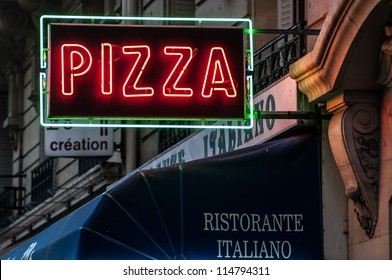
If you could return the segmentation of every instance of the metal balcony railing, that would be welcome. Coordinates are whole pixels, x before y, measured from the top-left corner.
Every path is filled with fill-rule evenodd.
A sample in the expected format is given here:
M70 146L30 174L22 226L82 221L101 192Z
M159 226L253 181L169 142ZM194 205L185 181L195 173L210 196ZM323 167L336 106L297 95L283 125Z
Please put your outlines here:
M29 204L30 207L34 207L53 195L54 191L54 163L53 158L49 158L43 162L37 167L31 171L32 178L31 201Z
M4 187L2 192L0 192L0 228L8 226L12 221L12 217L14 217L18 214L22 213L24 210L24 206L25 188L21 187Z
M0 194L0 228L5 227L12 223L14 217L21 215L27 211L31 210L46 200L47 198L52 197L55 193L55 167L53 158L49 158L31 171L32 180L31 187L32 185L31 192L27 193L24 188L5 187L3 191ZM102 159L81 158L79 161L79 176L80 176L95 166L102 163Z
M89 170L97 165L99 165L105 160L93 158L79 158L78 163L78 175L80 176Z
M192 134L195 130L190 128L174 128L172 129L163 129L159 130L159 138L158 153L160 153L166 150L187 137ZM189 124L189 122L185 121L178 121L174 122L166 122L166 124Z
M305 36L298 34L283 34L278 36L255 52L254 55L254 91L256 94L289 73L289 66L301 57L306 54ZM288 29L291 30L302 30L306 27L304 22L300 22Z

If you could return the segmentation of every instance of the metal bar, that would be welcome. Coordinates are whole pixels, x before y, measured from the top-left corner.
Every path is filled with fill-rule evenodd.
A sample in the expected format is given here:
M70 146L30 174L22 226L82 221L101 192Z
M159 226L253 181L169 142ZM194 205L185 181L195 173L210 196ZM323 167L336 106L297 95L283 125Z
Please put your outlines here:
M321 119L328 120L330 119L332 115L325 115L317 114L313 112L303 111L254 111L254 115L255 119L302 119L319 120Z
M253 34L280 34L305 35L303 36L311 35L315 35L315 36L319 35L320 31L320 29L259 29L255 28L257 29L253 29Z
M26 177L26 175L22 175L24 174L20 175L0 175L0 178L22 178Z

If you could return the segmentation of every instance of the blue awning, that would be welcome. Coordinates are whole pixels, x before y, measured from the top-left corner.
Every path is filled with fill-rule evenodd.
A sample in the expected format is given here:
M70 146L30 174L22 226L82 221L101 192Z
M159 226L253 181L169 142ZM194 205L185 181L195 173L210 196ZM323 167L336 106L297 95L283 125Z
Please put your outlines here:
M304 134L292 136L222 155L165 168L137 171L126 176L114 184L110 189L4 255L1 259L205 259L323 259L322 221L321 206L319 141L316 133L309 132Z

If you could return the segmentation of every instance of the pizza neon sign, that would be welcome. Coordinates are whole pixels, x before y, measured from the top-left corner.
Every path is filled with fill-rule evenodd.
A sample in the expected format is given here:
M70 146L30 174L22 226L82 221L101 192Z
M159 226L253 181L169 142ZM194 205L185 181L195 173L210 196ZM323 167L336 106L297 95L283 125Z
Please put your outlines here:
M120 120L188 120L191 127L207 127L206 121L228 120L249 121L251 105L250 76L246 74L251 71L251 64L244 49L245 34L243 28L233 28L189 26L163 26L96 24L86 23L70 24L50 22L48 26L47 42L41 36L41 46L47 44L47 48L42 47L41 54L45 59L41 60L42 76L47 82L47 88L42 89L41 124L53 126L53 120L61 124L62 120L78 119L87 121L85 126L130 126L116 124ZM159 122L147 126L160 126ZM108 120L104 125L98 120ZM48 19L43 16L41 23Z
M237 87L232 77L224 49L220 47L212 47L209 53L209 57L201 93L202 97L209 99L214 91L223 91L229 99L237 97ZM91 53L87 48L80 44L63 44L61 47L61 82L63 95L72 95L74 92L74 78L77 76L83 76L91 69L92 63L92 57ZM122 46L122 53L126 55L135 55L136 59L131 65L129 73L122 86L122 94L127 97L145 97L154 95L154 87L142 87L138 86L139 81L151 56L150 47L145 45L128 46ZM171 97L193 97L193 88L179 88L178 84L192 59L194 52L191 47L183 46L166 46L163 52L167 55L175 55L180 56L165 81L161 92L164 96ZM112 45L109 43L101 43L101 94L108 95L113 93L113 62Z

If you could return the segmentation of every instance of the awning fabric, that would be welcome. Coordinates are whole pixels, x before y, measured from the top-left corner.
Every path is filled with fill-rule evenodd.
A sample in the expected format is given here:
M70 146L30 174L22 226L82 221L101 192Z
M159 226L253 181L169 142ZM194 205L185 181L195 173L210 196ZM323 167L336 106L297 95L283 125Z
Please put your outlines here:
M110 189L4 255L1 259L205 259L323 259L323 248L318 139L314 131L299 135L296 135L225 154L170 167L133 172L112 185Z

